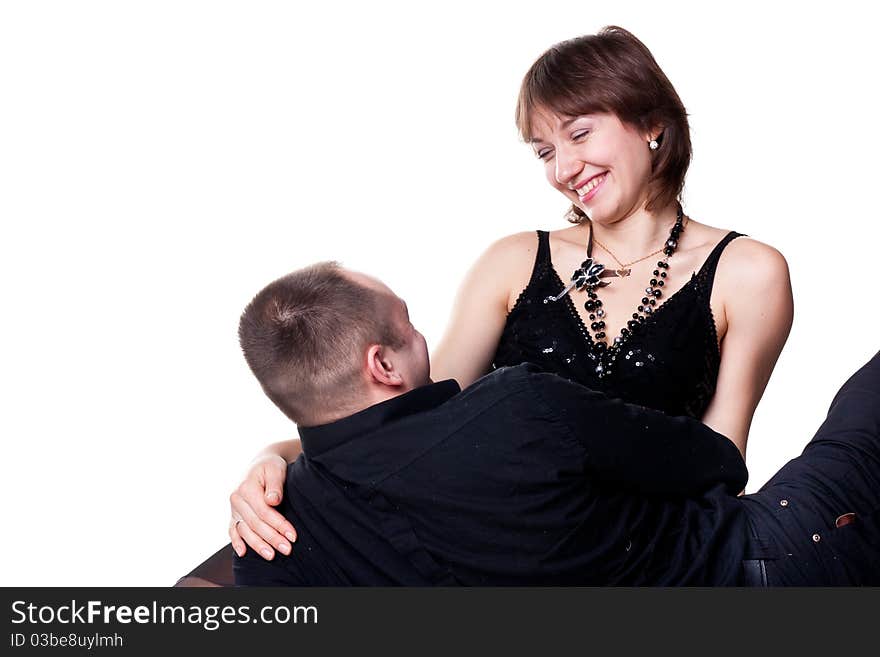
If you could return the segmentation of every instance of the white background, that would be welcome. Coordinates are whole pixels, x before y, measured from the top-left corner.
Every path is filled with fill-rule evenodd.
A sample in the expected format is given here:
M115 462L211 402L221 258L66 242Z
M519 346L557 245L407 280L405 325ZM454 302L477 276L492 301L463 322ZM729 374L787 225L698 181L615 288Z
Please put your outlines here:
M238 315L250 297L270 279L328 257L379 276L408 301L413 321L436 346L458 283L472 260L494 239L514 231L563 227L565 203L543 180L541 166L516 136L512 113L520 79L532 60L557 41L619 23L643 39L673 82L691 114L694 159L686 190L686 211L697 220L747 233L782 250L790 263L796 302L794 329L754 420L749 446L750 492L800 449L820 423L835 389L878 348L878 154L877 26L860 3L706 3L705 8L672 2L353 3L315 8L316 3L152 1L148 2L5 2L0 9L0 215L2 514L0 585L169 585L226 541L227 497L259 447L292 434L292 425L265 399L240 355L236 337Z

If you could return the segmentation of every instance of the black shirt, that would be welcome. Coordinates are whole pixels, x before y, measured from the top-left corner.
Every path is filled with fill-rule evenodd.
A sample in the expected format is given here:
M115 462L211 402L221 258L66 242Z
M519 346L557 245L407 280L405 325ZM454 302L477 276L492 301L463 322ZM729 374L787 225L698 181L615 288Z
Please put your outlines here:
M431 384L326 425L300 429L304 454L289 466L284 499L279 509L298 530L291 556L279 555L269 563L250 551L234 565L238 585L710 585L739 584L747 534L745 519L734 495L744 487L748 473L733 443L690 417L668 417L659 412L613 400L530 364L496 370L461 393L454 380Z

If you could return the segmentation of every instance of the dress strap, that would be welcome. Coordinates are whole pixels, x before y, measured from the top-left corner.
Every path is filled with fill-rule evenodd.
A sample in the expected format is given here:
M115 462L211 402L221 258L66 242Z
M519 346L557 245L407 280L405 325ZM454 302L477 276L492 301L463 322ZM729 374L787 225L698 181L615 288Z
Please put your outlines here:
M510 313L521 307L521 303L526 296L535 299L543 299L549 292L555 295L557 291L551 281L553 272L549 239L549 232L537 230L538 247L531 275L526 286L520 293ZM553 289L544 290L549 284Z
M744 235L731 230L714 248L700 269L698 276L704 282L706 290L711 290L713 285L717 265L721 255L726 246L733 240Z
M543 284L548 278L553 270L552 266L549 236L549 232L537 229L538 247L532 272L529 282L526 289L531 290L535 289L535 286Z
M538 242L538 251L536 255L536 265L549 263L551 256L549 238L549 232L547 231L537 230Z

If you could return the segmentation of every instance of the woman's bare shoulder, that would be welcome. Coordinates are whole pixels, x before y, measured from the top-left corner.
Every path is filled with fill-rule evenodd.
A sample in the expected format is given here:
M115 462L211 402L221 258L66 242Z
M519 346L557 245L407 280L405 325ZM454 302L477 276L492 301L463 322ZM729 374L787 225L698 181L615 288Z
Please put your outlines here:
M680 240L682 247L679 248L700 250L708 252L726 236L731 231L726 229L716 227L702 223L692 219L689 219L683 232L683 236Z
M789 269L785 258L776 248L752 238L742 236L729 243L721 255L716 271L715 284L725 321L731 322L743 317L747 323L759 322L768 327L771 333L787 336L793 317L793 297Z
M788 265L786 259L779 250L767 244L750 237L742 236L732 241L722 253L718 266L718 275L735 281L739 284L760 284L765 285L770 282L779 280L788 284L789 278Z
M717 276L734 278L753 277L760 279L770 275L778 275L785 271L787 278L787 264L782 254L774 247L747 236L740 236L728 243L721 254L717 270ZM692 222L689 228L696 246L709 251L732 231L719 228L696 222Z
M519 269L526 263L530 268L534 261L538 246L538 238L535 231L525 231L505 236L492 242L479 258L479 264L506 269L512 268Z

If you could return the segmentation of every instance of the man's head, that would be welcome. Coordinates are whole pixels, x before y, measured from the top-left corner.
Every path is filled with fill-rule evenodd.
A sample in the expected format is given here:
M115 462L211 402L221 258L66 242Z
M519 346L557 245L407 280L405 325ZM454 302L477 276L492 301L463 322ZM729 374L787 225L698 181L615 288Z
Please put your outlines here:
M410 323L405 303L380 281L360 273L345 270L336 263L324 262L296 271L275 281L258 293L245 309L240 320L239 339L247 362L268 396L285 414L300 425L308 426L330 422L430 382L428 354L424 338Z

